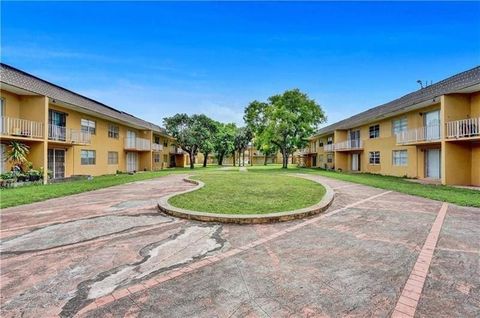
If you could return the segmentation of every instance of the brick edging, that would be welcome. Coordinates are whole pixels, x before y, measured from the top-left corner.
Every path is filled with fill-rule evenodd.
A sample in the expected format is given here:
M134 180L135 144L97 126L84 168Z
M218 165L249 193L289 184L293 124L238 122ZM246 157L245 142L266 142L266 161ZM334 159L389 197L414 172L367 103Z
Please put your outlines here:
M448 203L443 203L441 208L439 211L425 242L414 266L399 298L391 317L394 318L413 318L422 292L433 256L434 250L436 246L448 207Z
M328 209L334 198L334 190L329 186L317 180L306 178L305 179L318 183L325 188L325 193L321 200L317 204L304 208L291 211L261 214L228 214L212 213L188 210L176 207L168 203L169 199L175 196L186 193L198 190L205 185L202 181L192 180L190 176L183 179L183 181L198 185L190 189L165 196L158 200L158 209L162 212L172 216L192 220L208 222L234 223L239 224L251 224L268 223L288 221L303 218L321 213ZM303 175L288 175L290 176L303 178Z

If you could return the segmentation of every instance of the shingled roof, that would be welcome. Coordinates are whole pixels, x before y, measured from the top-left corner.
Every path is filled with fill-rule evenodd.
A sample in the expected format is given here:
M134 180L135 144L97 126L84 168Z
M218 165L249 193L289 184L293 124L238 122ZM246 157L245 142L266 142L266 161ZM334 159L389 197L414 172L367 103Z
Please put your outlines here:
M102 103L81 95L69 90L44 80L20 70L0 62L0 78L1 82L13 86L38 94L70 104L77 106L86 110L95 112L121 121L166 135L165 129L155 124L151 123Z
M423 88L382 105L372 108L348 118L322 128L318 130L315 136L331 133L335 130L350 129L386 116L386 115L400 111L404 108L428 101L445 94L457 92L472 86L480 84L480 66L478 66Z

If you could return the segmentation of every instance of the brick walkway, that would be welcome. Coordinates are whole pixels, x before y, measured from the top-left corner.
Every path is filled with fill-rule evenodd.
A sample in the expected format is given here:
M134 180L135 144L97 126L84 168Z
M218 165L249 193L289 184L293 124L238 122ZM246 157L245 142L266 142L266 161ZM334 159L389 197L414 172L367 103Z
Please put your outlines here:
M2 211L1 317L77 316L84 317L213 317L277 317L352 316L361 317L403 315L429 317L477 317L479 312L480 290L478 260L480 256L480 213L479 209L457 207L439 202L330 179L320 178L338 193L328 212L313 218L285 223L247 226L211 224L179 220L158 215L154 204L158 197L194 186L181 182L182 175L163 178L86 193Z

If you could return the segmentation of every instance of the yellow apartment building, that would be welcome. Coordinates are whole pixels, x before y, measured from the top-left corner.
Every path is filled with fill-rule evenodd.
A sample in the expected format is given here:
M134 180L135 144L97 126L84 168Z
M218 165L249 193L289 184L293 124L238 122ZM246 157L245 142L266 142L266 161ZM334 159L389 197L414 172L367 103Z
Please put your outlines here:
M458 74L387 103L373 108L321 129L309 139L309 146L300 152L299 165L309 167L318 167L346 171L355 171L423 179L436 183L452 185L463 185L480 186L480 66Z
M0 124L1 152L1 172L10 171L11 163L5 161L5 151L12 140L19 141L29 146L28 160L32 163L34 169L43 168L45 182L49 170L53 179L61 179L77 175L94 175L112 174L118 171L126 172L162 169L173 166L184 166L184 157L183 152L175 147L173 138L167 134L163 128L51 83L7 65L0 63L0 94L1 120Z

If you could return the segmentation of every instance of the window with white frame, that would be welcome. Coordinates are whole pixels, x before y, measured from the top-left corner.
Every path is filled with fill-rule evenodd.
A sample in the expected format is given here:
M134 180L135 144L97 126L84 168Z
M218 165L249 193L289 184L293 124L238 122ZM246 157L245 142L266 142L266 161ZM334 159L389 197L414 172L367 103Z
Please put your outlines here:
M321 139L319 141L319 147L323 147L324 143L324 141L325 140Z
M96 122L88 119L81 119L81 128L82 132L84 132L88 133L95 134L96 130Z
M108 127L108 137L111 138L115 139L119 139L119 126L114 124L109 124Z
M333 143L333 136L331 136L327 138L327 143L328 145Z
M369 152L369 164L372 165L380 165L380 153L379 151L375 151L373 152Z
M94 150L81 150L81 164L84 165L95 165L96 163L96 151Z
M168 141L166 138L163 143L163 145L165 148L168 147Z
M160 153L154 153L154 163L160 163Z
M108 164L110 165L114 165L118 164L118 152L110 151L108 153Z
M331 154L327 154L327 163L332 163L333 161L333 155Z
M407 166L408 156L408 151L406 150L393 150L392 155L392 164L395 166Z
M324 156L323 155L319 155L319 162L323 162L324 158Z
M369 127L369 137L370 139L377 138L380 136L380 129L378 124Z
M392 129L393 135L396 135L407 130L408 126L407 118L401 118L399 119L393 120L392 125Z

